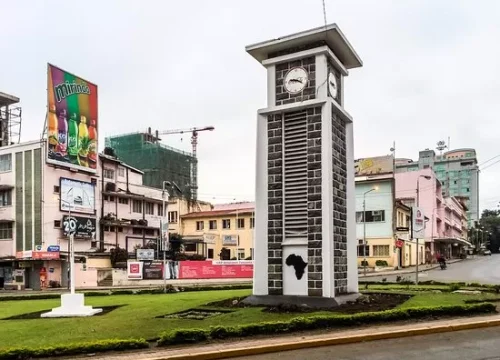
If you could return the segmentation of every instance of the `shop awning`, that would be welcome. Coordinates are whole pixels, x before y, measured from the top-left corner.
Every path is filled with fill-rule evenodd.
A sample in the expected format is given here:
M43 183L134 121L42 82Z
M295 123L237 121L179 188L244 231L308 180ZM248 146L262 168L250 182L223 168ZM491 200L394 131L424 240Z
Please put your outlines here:
M434 238L435 243L436 242L451 243L457 243L464 246L470 247L473 245L468 241L466 240L461 238L447 237L443 237L441 238Z

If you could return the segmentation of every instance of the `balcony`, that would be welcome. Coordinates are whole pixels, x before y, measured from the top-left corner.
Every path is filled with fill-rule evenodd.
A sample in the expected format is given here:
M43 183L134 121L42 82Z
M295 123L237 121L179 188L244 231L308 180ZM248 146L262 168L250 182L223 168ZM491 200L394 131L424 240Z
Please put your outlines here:
M0 222L14 222L14 207L12 206L1 206L0 209Z

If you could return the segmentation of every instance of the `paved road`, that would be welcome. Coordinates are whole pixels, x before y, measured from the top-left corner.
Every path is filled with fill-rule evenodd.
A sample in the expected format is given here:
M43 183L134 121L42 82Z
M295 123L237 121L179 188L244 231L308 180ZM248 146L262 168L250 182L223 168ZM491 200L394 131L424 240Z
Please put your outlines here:
M423 272L419 274L419 280L432 280L446 282L460 281L467 282L476 282L488 284L500 284L500 254L494 254L491 256L479 256L473 259L469 259L449 265L446 270L435 269ZM397 275L389 275L387 276L381 276L360 278L361 281L381 281L385 277L389 282L396 281ZM402 274L401 277L405 279L414 280L415 274Z
M355 344L316 348L247 357L234 358L236 360L323 360L327 359L346 360L428 360L455 360L459 359L476 360L500 360L500 327L464 331L390 340L385 340Z

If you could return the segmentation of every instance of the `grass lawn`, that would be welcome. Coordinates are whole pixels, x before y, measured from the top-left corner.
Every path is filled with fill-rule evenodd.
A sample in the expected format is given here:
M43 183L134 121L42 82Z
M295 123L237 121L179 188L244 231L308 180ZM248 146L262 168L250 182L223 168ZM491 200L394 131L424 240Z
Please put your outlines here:
M325 312L302 314L286 314L262 313L260 308L238 308L234 312L216 316L202 320L170 319L155 319L156 316L167 314L202 306L207 303L234 297L248 296L252 290L228 290L224 291L190 292L164 295L118 295L102 297L86 297L86 303L95 307L117 305L125 305L105 315L87 318L57 319L0 320L0 349L11 347L37 347L62 343L75 343L99 339L156 338L162 331L180 328L201 328L217 325L238 325L268 321L284 320L300 316L307 316L325 314ZM429 292L423 292L416 295L400 307L432 306L463 304L463 299L481 299L494 298L494 294L476 295L468 295L445 293L437 294ZM52 300L0 301L0 319L15 315L50 309L59 306L59 299Z

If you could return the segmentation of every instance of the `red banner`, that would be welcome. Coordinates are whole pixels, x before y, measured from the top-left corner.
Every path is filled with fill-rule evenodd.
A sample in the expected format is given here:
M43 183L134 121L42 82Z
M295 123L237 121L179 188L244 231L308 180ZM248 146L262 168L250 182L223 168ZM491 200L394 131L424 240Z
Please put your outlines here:
M179 264L179 279L206 279L229 278L253 278L253 263L250 261L246 262L242 261L235 261L233 262L229 261L226 263L220 261L216 262L208 261L181 261Z

